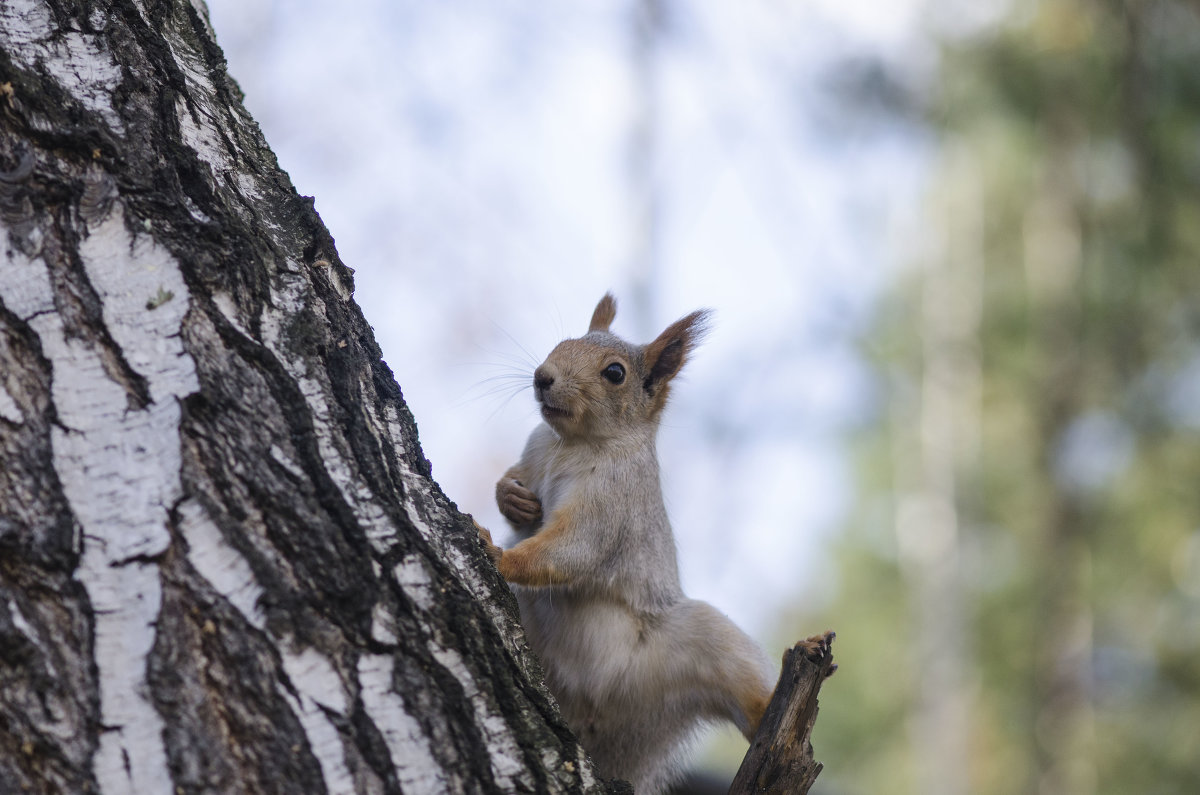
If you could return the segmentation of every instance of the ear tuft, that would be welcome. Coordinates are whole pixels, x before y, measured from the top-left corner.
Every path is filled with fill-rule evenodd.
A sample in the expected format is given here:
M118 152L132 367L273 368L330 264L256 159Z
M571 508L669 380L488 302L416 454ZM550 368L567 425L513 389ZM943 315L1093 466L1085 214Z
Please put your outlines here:
M647 372L643 385L646 391L656 396L657 409L665 402L665 386L680 370L690 354L706 333L711 316L711 310L700 310L690 314L668 326L656 339L645 348L645 360Z
M608 332L616 313L616 301L611 292L605 294L596 306L588 329L589 333L597 331Z

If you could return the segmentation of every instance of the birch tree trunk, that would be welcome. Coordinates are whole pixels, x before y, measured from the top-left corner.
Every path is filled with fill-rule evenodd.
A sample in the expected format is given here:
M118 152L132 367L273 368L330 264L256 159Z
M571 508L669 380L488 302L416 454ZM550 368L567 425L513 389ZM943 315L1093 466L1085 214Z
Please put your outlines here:
M0 0L0 214L5 250L0 262L0 789L4 792L201 793L606 792L550 701L525 645L511 595L479 550L475 530L433 483L409 411L352 296L353 279L308 199L298 196L243 107L199 2Z

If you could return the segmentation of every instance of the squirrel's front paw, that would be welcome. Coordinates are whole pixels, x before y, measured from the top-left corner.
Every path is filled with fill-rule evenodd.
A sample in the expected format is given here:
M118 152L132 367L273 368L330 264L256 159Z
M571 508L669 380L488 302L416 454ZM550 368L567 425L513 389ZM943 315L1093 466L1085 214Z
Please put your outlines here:
M496 499L501 514L507 519L517 525L525 525L539 521L542 517L542 506L536 495L513 478L502 478L496 484Z
M484 548L485 552L495 565L498 565L502 556L504 550L494 544L490 532L476 521L472 519Z
M819 664L832 656L831 645L837 634L831 630L819 635L814 635L796 644L797 648L801 648L810 660ZM830 676L839 668L835 662L829 669L826 676Z

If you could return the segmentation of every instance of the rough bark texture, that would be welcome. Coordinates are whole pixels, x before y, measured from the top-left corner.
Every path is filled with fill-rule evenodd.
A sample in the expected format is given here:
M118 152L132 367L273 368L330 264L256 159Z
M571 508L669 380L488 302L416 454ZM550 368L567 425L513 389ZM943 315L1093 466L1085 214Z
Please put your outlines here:
M352 296L353 279L308 199L297 195L240 102L201 5L180 0L95 2L2 0L0 17L0 221L4 229L0 279L0 788L5 792L201 793L608 792L552 705L525 646L510 593L483 557L473 528L432 482L408 409Z
M822 769L822 765L814 760L811 742L811 734L817 715L819 689L834 668L833 657L827 646L819 660L810 659L800 644L785 652L780 679L757 732L729 790L730 795L749 795L753 793L769 793L773 795L801 795L807 793Z

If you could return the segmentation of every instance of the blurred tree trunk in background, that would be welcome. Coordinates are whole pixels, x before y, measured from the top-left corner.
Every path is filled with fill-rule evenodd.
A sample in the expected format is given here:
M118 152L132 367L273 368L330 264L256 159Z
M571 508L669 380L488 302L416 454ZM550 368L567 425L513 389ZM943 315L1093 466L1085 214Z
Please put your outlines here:
M821 741L829 776L850 791L929 792L912 739L932 744L931 755L967 753L966 789L977 794L1200 792L1200 552L1200 162L1200 7L1188 2L1016 2L1003 19L943 38L937 76L912 106L921 108L938 142L924 229L933 241L958 226L973 201L951 200L966 168L978 186L979 250L951 256L944 271L936 253L921 251L885 301L863 344L881 372L881 405L891 406L859 439L863 498L839 551L845 585L832 619L842 630L843 716L823 716ZM952 318L962 310L952 285L968 283L983 261L980 282L978 455L956 438L953 505L921 514L893 539L888 522L915 481L931 479L913 438L952 422L949 406L927 413L936 365L929 311ZM913 568L909 549L941 548L938 516L956 531L961 589L947 588L934 567ZM954 668L934 667L938 613L949 617L949 653L972 661L962 684ZM932 710L943 686L971 697L970 724L962 728L960 712ZM972 401L950 379L939 386L952 402ZM970 370L968 348L945 362ZM960 615L966 649L957 649Z
M0 4L0 213L6 248L0 269L0 785L6 792L198 793L607 792L553 707L523 641L510 592L479 551L475 530L433 483L407 407L355 302L352 277L307 198L298 196L243 107L201 6L187 2L87 4L25 1Z
M1036 351L1029 376L1037 388L1036 400L1031 400L1035 435L1034 472L1040 485L1037 525L1040 533L1031 550L1034 564L1032 646L1036 650L1031 687L1033 760L1027 792L1085 795L1097 791L1092 700L1093 621L1089 577L1091 560L1088 507L1077 491L1065 486L1059 451L1077 417L1087 409L1088 367L1105 352L1091 350L1092 341L1083 326L1081 276L1086 239L1080 216L1084 198L1072 170L1073 155L1083 143L1073 138L1083 126L1068 100L1047 123L1044 160L1035 165L1034 198L1021 221L1031 345Z
M920 284L920 321L919 385L912 417L895 436L898 495L895 526L902 570L913 595L916 663L923 675L911 733L912 752L918 763L917 781L921 791L933 795L963 795L970 791L968 738L972 708L971 665L963 576L959 483L963 467L976 465L979 428L979 323L982 277L982 203L978 175L969 159L959 152L947 156L946 180L936 205L946 221L938 236L943 245L925 263Z
M630 8L630 56L635 107L628 149L628 173L631 214L629 221L633 231L629 273L631 316L636 339L650 338L656 333L654 324L661 315L657 310L661 291L662 241L662 192L659 156L662 134L662 102L659 70L660 51L672 12L668 0L634 0Z

